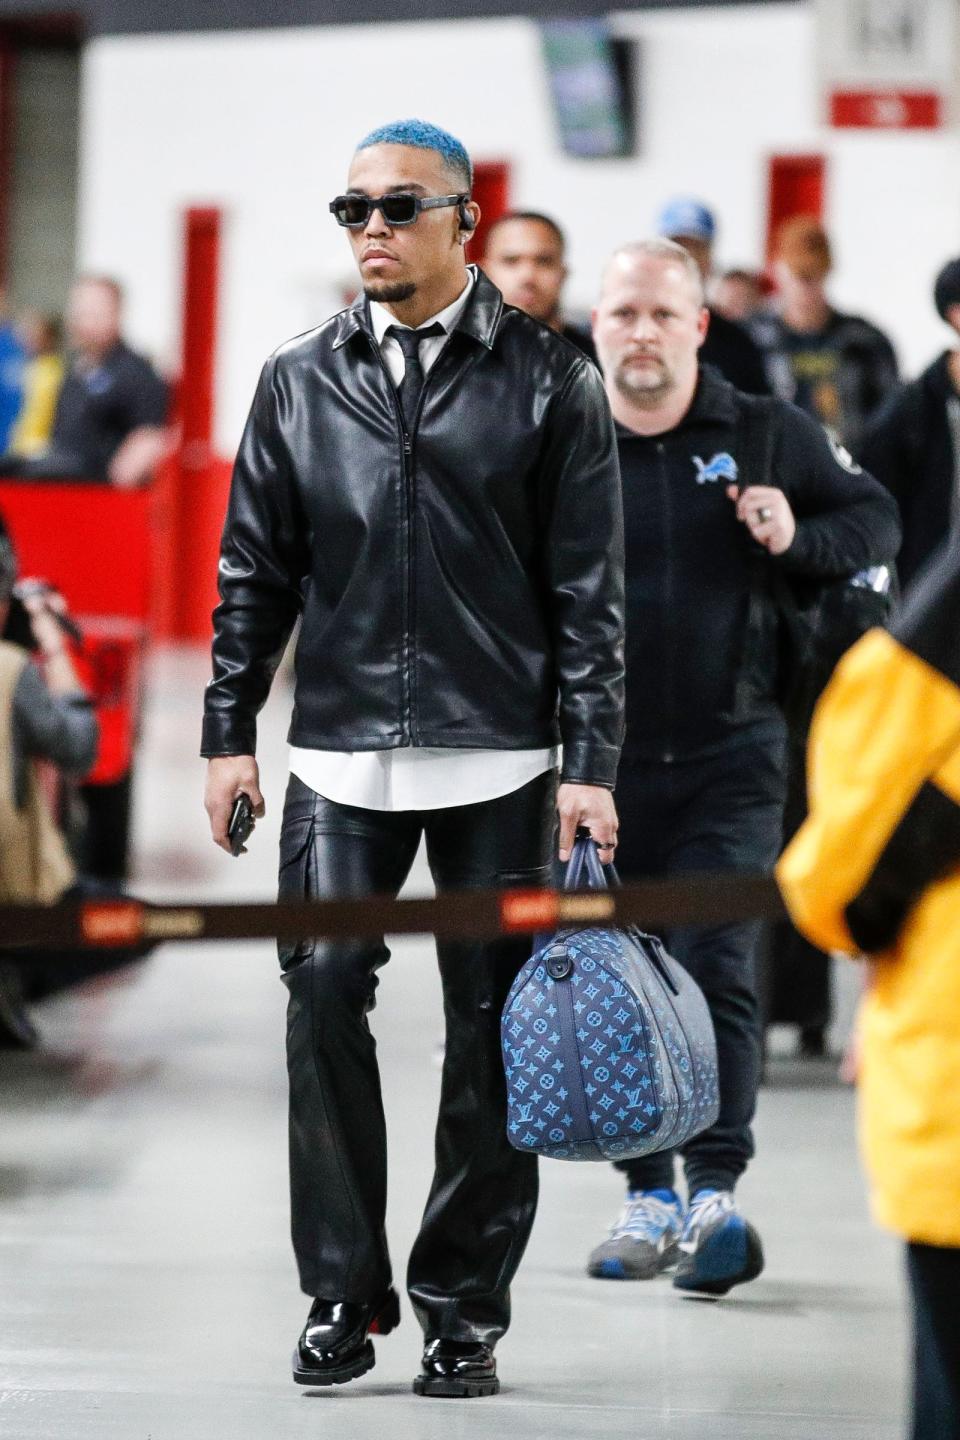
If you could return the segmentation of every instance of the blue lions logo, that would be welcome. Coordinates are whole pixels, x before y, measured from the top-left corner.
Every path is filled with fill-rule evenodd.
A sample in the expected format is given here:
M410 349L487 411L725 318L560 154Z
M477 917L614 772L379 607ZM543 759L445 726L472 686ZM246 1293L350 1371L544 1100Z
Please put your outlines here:
M692 459L697 471L696 479L697 483L702 485L707 483L724 481L735 482L738 478L738 467L733 457L728 452L721 452L713 456L708 462L704 462L700 456L693 455Z

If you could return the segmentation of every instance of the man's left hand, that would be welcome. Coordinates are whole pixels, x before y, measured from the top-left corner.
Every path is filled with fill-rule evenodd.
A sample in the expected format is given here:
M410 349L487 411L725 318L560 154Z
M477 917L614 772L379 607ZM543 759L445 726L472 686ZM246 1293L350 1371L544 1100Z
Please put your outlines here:
M727 496L736 503L736 512L738 520L745 524L752 537L772 555L776 556L784 553L792 543L796 532L796 521L786 496L781 490L768 486L750 486L740 492L736 486L727 486Z
M577 829L583 827L589 830L599 847L599 857L602 864L612 863L617 838L618 821L612 793L603 787L576 783L562 783L558 789L557 807L560 820L559 858L563 863L569 860Z

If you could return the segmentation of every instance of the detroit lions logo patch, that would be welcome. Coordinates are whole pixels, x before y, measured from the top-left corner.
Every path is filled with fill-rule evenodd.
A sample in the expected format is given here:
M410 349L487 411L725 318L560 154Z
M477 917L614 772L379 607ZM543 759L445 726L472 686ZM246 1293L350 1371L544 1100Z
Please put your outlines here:
M714 455L708 462L704 462L701 457L696 455L691 457L696 468L696 482L702 485L707 483L725 481L736 482L738 478L738 469L737 464L733 457L727 452L721 452Z

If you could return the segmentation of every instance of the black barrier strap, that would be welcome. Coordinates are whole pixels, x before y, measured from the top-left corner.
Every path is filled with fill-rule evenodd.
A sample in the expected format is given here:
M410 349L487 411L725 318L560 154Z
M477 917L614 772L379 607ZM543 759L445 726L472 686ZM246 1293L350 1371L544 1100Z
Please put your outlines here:
M610 891L498 890L465 890L427 899L397 899L386 895L359 899L247 904L150 904L133 899L66 902L50 907L0 906L0 947L45 950L134 946L148 947L166 942L320 938L373 938L388 934L433 934L444 939L486 939L507 934L527 934L573 924L636 925L655 930L670 926L705 925L784 917L785 909L773 877L762 875L709 874L643 881Z

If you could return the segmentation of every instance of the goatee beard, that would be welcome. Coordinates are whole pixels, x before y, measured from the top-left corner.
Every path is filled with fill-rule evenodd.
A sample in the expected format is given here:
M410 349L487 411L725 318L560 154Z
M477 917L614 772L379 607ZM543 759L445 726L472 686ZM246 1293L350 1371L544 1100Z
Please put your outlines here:
M406 301L414 296L417 286L412 282L391 282L387 281L379 283L374 281L363 285L363 289L366 299L380 303L394 303Z
M661 366L659 380L651 385L636 384L629 379L623 368L618 368L614 376L615 386L623 398L639 409L655 409L674 388L674 378L666 368Z

